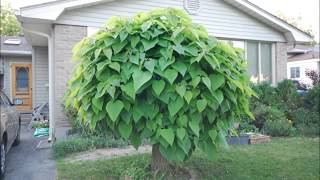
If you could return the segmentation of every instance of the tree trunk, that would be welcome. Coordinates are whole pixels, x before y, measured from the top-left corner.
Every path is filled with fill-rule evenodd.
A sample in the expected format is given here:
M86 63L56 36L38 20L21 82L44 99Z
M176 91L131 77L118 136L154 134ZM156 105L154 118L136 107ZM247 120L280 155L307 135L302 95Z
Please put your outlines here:
M152 155L151 170L154 171L170 171L170 165L168 161L161 155L159 148L159 144L156 144L152 146Z

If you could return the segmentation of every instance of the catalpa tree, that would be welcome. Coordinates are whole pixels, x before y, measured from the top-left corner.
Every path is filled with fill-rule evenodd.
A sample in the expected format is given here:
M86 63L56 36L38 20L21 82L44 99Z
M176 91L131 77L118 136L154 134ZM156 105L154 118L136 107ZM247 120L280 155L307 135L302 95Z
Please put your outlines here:
M210 157L214 156L215 150L220 144L226 144L226 132L230 126L238 120L240 115L244 114L252 116L249 110L248 99L253 93L248 84L248 79L245 74L246 65L241 52L224 43L218 42L214 37L210 37L204 27L200 25L193 24L190 18L184 11L175 9L160 9L145 13L140 13L129 19L116 17L111 18L108 22L106 28L92 36L84 39L75 46L73 58L79 62L69 83L65 101L66 108L73 108L78 112L77 117L79 122L93 129L103 126L106 131L111 131L124 139L128 139L136 149L140 146L142 139L148 139L153 146L152 170L167 170L169 162L180 162L189 158L194 150L198 147Z

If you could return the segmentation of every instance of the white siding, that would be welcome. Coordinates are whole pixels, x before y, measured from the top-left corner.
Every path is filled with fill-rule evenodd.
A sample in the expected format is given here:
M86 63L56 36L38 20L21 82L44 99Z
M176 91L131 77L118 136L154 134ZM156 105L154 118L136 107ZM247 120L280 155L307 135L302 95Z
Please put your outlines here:
M194 22L205 25L209 33L217 37L224 38L247 39L253 40L276 41L285 42L284 35L268 26L239 10L227 4L221 0L201 0L201 8L199 13L195 15L191 15L194 21ZM103 27L108 19L113 16L121 16L126 17L134 15L138 12L149 11L153 9L171 7L183 9L183 0L118 0L113 2L108 2L88 7L67 11L60 16L55 23L62 24L79 25L93 27Z
M34 107L42 103L48 102L48 96L49 98L48 91L48 64L48 47L34 47L33 50L33 56L34 54L33 61L34 59L33 66L34 71L33 74L34 78L33 79L33 86L34 84L33 93L33 101L34 101L33 105Z
M320 70L320 60L318 59L310 59L306 60L296 61L288 62L287 65L287 76L289 79L296 80L300 82L309 85L307 86L312 86L312 81L308 76L307 78L306 73L305 75L306 70L313 70L318 72L319 74ZM300 77L298 78L291 78L291 68L294 67L299 67L300 69Z

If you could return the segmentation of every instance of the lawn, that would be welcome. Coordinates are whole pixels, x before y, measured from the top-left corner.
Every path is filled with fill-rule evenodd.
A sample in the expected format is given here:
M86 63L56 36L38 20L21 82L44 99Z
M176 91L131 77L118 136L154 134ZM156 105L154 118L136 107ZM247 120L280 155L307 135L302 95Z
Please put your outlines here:
M310 138L296 137L294 138L285 138L273 139L270 143L258 145L251 145L239 147L232 147L228 150L220 150L217 154L215 159L210 161L199 151L195 152L190 159L182 164L176 165L194 169L198 174L199 179L208 179L239 180L246 179L244 180L268 179L272 180L276 179L305 180L319 180L319 138ZM150 176L148 172L148 165L150 161L150 154L119 158L111 160L89 161L80 163L70 164L65 163L64 160L59 159L57 163L58 175L58 179L62 180L66 179L70 180L87 179L97 180L104 179L123 179L124 175L128 175L134 179L148 179Z

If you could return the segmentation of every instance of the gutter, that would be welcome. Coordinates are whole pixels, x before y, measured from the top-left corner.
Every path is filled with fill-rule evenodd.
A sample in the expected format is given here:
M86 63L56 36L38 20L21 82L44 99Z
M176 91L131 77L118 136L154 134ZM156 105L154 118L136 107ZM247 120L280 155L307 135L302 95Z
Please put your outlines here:
M32 55L32 52L30 51L19 51L5 50L0 50L0 54L11 55Z
M54 67L53 54L53 37L52 32L49 34L28 29L24 28L24 31L34 34L44 37L48 39L48 49L49 77L49 135L48 142L50 142L54 140L54 128L55 130L54 123L54 85L54 70L53 65Z

